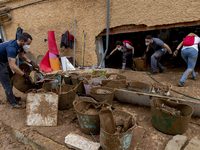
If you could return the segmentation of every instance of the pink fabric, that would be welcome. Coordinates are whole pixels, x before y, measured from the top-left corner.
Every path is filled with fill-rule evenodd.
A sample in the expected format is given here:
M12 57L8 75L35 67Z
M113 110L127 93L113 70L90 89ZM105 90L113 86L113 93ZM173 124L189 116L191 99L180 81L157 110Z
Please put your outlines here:
M55 38L54 31L48 31L48 40L49 52L53 53L54 54L59 55L59 53L57 47Z
M52 58L57 58L57 55L53 54L54 53L49 52L49 56L50 60Z

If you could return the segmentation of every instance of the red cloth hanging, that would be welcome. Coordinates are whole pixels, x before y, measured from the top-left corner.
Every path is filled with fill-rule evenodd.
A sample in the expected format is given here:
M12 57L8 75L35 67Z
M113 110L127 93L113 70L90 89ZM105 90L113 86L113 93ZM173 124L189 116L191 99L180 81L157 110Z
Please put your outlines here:
M49 52L50 52L54 54L59 55L59 54L56 43L54 31L48 31L48 40Z

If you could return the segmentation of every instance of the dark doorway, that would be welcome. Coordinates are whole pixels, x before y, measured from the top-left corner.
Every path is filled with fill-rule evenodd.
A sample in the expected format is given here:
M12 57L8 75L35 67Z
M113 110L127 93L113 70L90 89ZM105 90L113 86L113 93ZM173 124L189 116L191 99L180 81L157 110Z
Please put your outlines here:
M110 35L109 40L109 48L107 54L107 55L116 47L115 42L118 40L127 40L131 41L135 49L135 57L139 57L143 56L144 52L146 51L145 40L144 41L146 35L151 35L154 37L160 38L162 40L167 44L169 45L173 52L175 50L179 43L183 41L183 38L192 32L200 36L200 27L199 25L197 26L179 27L175 28L161 29L156 30L144 31L129 33ZM177 57L176 58L172 58L172 56L168 53L162 57L162 64L168 67L180 67L184 65L185 67L185 63L181 56L180 50L179 53ZM108 68L120 68L122 64L122 53L118 51L111 56L110 59L105 61L105 66ZM151 49L148 54L147 59L147 60L150 65L150 57L154 52L155 51ZM106 36L103 36L103 40L104 48L105 50L106 44ZM196 65L200 66L199 60ZM132 61L128 62L131 63L131 62Z

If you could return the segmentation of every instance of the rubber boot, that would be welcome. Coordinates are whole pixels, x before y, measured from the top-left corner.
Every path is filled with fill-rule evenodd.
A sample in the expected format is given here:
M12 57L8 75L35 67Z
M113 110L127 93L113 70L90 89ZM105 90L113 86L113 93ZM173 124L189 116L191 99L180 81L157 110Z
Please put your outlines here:
M121 73L125 73L124 72L126 66L126 63L122 63L122 66Z

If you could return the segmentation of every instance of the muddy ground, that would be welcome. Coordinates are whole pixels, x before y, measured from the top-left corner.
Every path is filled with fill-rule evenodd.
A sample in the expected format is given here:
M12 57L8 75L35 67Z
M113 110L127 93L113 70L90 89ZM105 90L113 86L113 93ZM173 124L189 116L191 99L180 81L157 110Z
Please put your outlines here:
M32 150L32 147L29 145L25 145L19 142L12 136L11 132L12 132L11 128L10 128L0 121L0 149L3 150Z
M21 131L27 136L32 131L37 132L61 144L65 145L64 140L67 135L72 132L80 135L95 141L91 135L87 135L81 132L79 126L74 109L66 110L58 112L58 126L54 127L39 127L27 126L25 125L26 119L26 109L19 110L17 109L12 109L10 105L6 102L6 98L2 86L0 86L0 103L1 101L0 110L0 121L5 124ZM155 129L152 125L151 120L151 116L150 107L143 107L135 105L120 103L115 100L114 106L117 110L121 110L129 112L135 116L137 125L134 132L131 145L129 150L163 150L168 142L172 137L172 135L168 135L160 132ZM200 98L200 76L196 81L189 79L186 81L187 85L186 87L177 87L177 84L186 68L177 68L175 69L169 69L164 72L165 73L153 75L154 78L161 82L171 84L173 89L188 95ZM0 149L7 149L5 148L14 149L32 149L18 142L10 136L9 131L4 130L0 125ZM135 72L130 70L126 70L124 74L128 80L134 80L143 81L147 83L155 82L144 72ZM200 126L190 123L187 132L183 134L186 135L189 139L194 138L200 139ZM26 99L26 95L14 89L15 96L21 96L24 103ZM200 118L192 117L191 121L200 124ZM171 95L177 96L181 96L181 95L171 92ZM99 135L95 135L95 139L99 142ZM119 72L119 70L112 70L112 72Z

